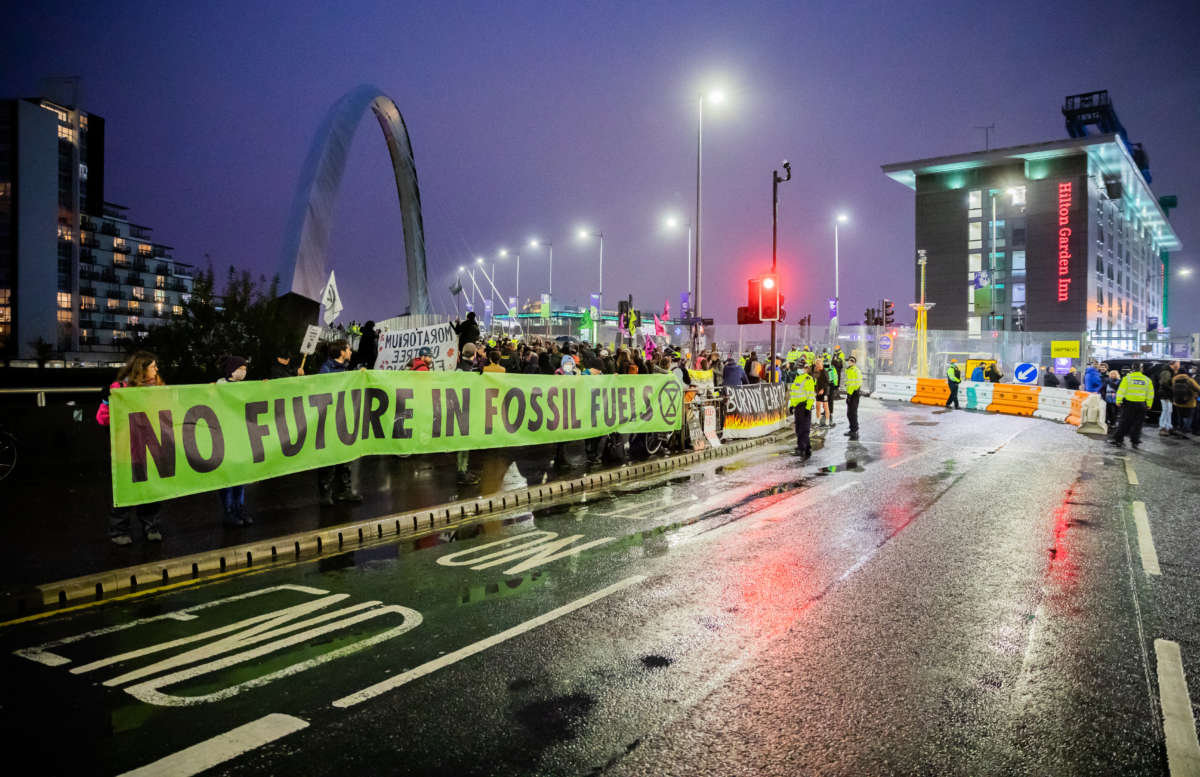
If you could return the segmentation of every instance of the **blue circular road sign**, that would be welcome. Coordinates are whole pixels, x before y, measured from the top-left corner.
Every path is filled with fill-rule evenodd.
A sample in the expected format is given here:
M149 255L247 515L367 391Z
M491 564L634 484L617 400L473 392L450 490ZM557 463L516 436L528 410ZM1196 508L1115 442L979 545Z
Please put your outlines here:
M1014 379L1017 383L1024 384L1036 384L1038 375L1038 369L1036 365L1029 363L1021 363L1015 368L1014 375Z

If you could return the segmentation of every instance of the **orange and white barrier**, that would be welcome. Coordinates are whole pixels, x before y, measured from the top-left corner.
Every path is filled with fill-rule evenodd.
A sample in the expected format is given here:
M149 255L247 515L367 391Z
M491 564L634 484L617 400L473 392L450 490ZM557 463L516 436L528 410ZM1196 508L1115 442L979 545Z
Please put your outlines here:
M891 375L878 375L876 378L875 389L871 396L880 399L908 402L912 401L917 392L917 378Z
M1025 416L1033 416L1038 408L1041 387L999 383L993 385L993 398L987 409L991 412Z
M945 406L950 395L948 381L938 379L918 378L916 392L911 401L915 403L936 406Z

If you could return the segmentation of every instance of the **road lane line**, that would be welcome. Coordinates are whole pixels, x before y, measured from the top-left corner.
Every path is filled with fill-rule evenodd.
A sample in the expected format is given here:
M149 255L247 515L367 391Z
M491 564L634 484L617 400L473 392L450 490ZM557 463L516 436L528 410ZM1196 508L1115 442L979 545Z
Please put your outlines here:
M888 466L892 469L899 467L899 466L923 455L923 453L917 453L893 463Z
M1161 575L1161 572L1144 502L1135 501L1131 504L1138 538L1139 548L1144 572L1149 575Z
M1176 642L1157 638L1154 642L1157 665L1157 671L1170 777L1200 777L1200 747L1179 646Z
M307 721L288 715L273 713L165 757L150 764L125 773L119 777L190 777L264 745L308 727Z
M333 702L333 707L346 708L374 698L410 682L483 651L559 618L626 588L638 584L647 578L643 575L635 575L501 632L420 665L403 673L351 694Z
M1127 479L1129 485L1139 485L1139 481L1137 475L1129 458L1125 458L1124 462Z

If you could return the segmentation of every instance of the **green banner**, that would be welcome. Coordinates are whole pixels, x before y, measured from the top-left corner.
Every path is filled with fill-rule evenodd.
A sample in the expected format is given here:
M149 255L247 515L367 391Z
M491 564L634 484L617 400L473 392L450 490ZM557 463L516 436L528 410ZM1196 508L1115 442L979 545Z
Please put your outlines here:
M231 486L349 461L365 455L430 453L563 442L607 434L679 430L682 418L682 389L672 375L557 376L360 370L352 372L252 382L114 389L110 398L113 495L115 506L135 505Z

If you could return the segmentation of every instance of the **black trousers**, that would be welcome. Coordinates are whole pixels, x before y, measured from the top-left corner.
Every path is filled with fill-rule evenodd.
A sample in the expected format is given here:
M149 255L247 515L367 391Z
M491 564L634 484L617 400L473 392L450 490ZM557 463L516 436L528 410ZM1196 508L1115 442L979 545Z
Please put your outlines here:
M946 403L946 407L953 405L954 408L961 409L959 403L958 394L959 382L952 381L948 380L950 395Z
M846 402L846 412L851 434L857 434L859 430L858 415L858 411L860 396L860 392L856 391L847 395Z
M1127 401L1121 404L1119 411L1119 419L1114 438L1118 442L1122 442L1127 435L1133 444L1140 444L1143 424L1147 407L1144 403Z
M811 425L811 416L812 410L803 405L799 405L794 408L795 422L795 428L797 440L797 452L804 454L811 454L811 443L810 439Z

